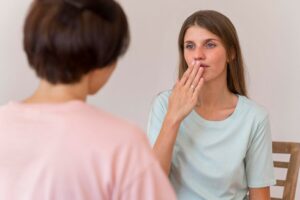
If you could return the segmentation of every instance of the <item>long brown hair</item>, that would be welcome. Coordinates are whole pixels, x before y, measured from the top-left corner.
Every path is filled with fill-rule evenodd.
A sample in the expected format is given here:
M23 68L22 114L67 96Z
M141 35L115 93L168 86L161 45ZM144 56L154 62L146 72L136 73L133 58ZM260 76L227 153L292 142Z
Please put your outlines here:
M244 64L240 46L237 34L235 28L231 22L227 17L220 13L215 11L209 10L202 10L194 13L186 19L181 28L178 40L179 50L179 79L180 79L188 67L188 66L184 58L184 37L186 32L190 27L194 26L198 26L207 30L214 34L220 38L226 50L229 61L227 64L227 87L232 93L247 96L247 92L245 80L244 69Z

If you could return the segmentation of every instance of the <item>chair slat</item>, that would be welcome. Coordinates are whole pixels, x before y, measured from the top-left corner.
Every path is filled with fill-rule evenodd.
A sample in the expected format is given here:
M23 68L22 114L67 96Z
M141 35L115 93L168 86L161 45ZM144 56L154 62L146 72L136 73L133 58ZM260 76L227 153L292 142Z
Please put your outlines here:
M280 186L284 187L286 182L285 180L276 180L276 186Z
M287 162L278 161L274 161L274 167L279 168L288 168L289 167L289 163Z

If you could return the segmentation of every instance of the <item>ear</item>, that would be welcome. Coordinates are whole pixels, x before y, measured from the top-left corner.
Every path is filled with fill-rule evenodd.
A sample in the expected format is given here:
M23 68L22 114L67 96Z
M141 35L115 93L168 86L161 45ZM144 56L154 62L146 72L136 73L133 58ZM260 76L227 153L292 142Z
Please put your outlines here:
M116 64L116 62L113 63L103 68L97 69L95 69L89 72L88 76L89 80L89 94L94 94L104 86L109 79L115 68Z
M232 49L230 49L227 57L227 63L228 63L235 59L236 57L236 52Z

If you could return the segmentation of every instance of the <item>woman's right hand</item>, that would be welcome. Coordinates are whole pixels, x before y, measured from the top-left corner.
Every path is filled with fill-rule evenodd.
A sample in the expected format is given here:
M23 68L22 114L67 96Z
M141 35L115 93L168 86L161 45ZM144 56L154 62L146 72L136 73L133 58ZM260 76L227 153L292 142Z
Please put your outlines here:
M186 70L181 79L177 81L169 98L168 109L166 117L167 118L175 123L180 123L192 110L196 106L201 88L203 86L204 80L202 76L204 71L203 67L200 67L200 61L194 61L192 65Z
M204 82L203 76L203 67L200 67L200 62L194 62L186 71L182 77L180 81L177 81L169 98L168 110L158 137L154 145L153 150L167 176L169 174L174 146L181 121L190 113L197 103L199 93Z

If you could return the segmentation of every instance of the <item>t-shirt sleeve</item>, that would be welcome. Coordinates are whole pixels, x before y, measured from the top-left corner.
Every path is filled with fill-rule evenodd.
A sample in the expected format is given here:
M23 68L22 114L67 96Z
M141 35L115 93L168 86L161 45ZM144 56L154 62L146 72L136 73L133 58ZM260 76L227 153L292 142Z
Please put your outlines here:
M155 99L154 99L151 110L149 116L147 128L147 136L152 147L154 145L159 134L162 126L163 121L165 117L167 110L167 108L168 96L164 94L167 92L159 94Z
M245 163L246 165L246 173L248 185L251 188L267 187L276 183L274 175L273 161L272 156L272 140L271 136L270 125L268 117L265 117L258 125L254 133L246 155Z

